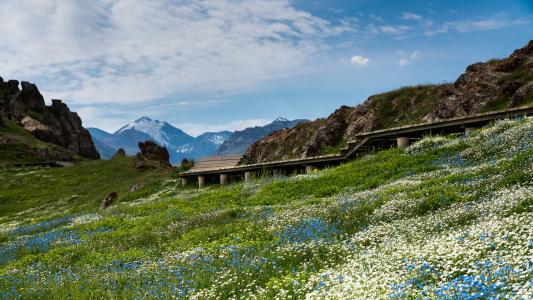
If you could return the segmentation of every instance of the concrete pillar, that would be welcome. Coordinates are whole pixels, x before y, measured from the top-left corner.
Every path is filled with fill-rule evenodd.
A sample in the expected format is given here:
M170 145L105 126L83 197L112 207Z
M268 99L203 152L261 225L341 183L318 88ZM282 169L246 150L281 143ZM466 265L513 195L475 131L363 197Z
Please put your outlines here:
M198 176L198 184L199 188L201 188L205 186L205 177L203 176Z
M251 181L252 176L252 172L250 171L246 171L244 175L244 181L247 182Z
M182 178L181 179L181 184L182 186L186 186L188 183L188 178L184 177Z
M226 174L220 174L220 185L226 185L228 182L228 175Z
M402 137L397 137L397 144L398 148L406 149L409 145L409 137L405 137L406 136Z
M281 169L277 168L274 168L273 171L273 176L276 177L282 176L282 174Z
M316 170L317 169L313 166L306 166L305 172L307 173L305 174L309 174Z

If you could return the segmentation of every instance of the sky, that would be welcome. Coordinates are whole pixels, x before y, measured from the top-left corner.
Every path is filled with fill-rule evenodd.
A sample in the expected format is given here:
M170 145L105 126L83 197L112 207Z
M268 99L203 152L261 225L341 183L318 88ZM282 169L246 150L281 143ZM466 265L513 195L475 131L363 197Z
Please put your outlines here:
M49 104L51 99L62 99L81 116L84 127L95 127L111 132L142 116L166 121L194 136L207 131L236 130L251 126L267 124L277 117L314 119L327 116L341 105L353 106L363 102L370 95L409 85L452 82L472 63L507 56L533 38L533 0L436 1L358 0L253 0L247 1L221 0L0 0L0 77L35 82Z

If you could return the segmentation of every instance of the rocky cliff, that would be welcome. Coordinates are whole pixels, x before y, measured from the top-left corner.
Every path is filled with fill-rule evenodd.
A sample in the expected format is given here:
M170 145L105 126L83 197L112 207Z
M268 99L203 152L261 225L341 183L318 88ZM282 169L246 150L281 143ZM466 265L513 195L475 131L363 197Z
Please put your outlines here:
M386 93L371 96L361 104L355 107L342 106L326 118L300 124L291 129L278 131L258 141L249 147L245 154L247 162L252 163L292 158L302 158L337 151L345 142L354 138L359 132L368 131L409 124L463 116L488 111L533 104L533 41L530 41L526 46L513 52L509 58L476 63L467 67L465 72L453 84L427 85L403 88Z
M19 82L15 80L10 80L6 82L0 77L0 119L9 120L14 122L25 129L38 139L46 142L60 146L72 152L91 159L98 159L99 156L89 132L82 125L81 119L75 112L71 112L67 106L60 100L52 100L52 106L46 106L43 97L35 85L24 81L20 83L21 88L19 90Z

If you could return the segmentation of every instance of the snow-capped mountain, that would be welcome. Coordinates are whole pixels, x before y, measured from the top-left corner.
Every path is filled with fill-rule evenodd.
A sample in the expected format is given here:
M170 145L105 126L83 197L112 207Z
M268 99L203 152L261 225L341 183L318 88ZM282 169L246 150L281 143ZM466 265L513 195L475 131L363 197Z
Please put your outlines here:
M123 135L130 131L134 131L141 132L149 136L160 145L170 147L176 147L188 143L192 143L195 139L181 130L165 122L157 120L153 120L147 117L142 117L137 120L123 127L114 133L114 135Z
M285 128L292 127L304 120L297 120L291 121L284 118L278 118L268 125L259 127L247 128L245 130L232 132L228 131L214 132L207 132L202 134L195 138L166 122L152 119L148 117L142 117L124 126L112 134L96 128L88 128L98 151L103 159L109 159L119 148L123 148L127 155L134 155L139 151L137 143L141 141L152 140L168 149L170 157L171 164L179 164L183 158L192 159L199 159L208 156L216 155L239 154L244 153L248 146L267 135L275 131Z
M152 119L148 117L142 117L124 126L112 134L106 132L96 128L90 128L89 130L102 157L108 160L112 155L110 149L116 150L121 147L125 150L127 155L134 155L139 151L137 142L149 140L153 140L162 146L166 147L169 152L171 163L178 164L183 158L192 159L197 159L209 155L213 155L218 147L231 133L227 131L203 134L195 138L166 122Z

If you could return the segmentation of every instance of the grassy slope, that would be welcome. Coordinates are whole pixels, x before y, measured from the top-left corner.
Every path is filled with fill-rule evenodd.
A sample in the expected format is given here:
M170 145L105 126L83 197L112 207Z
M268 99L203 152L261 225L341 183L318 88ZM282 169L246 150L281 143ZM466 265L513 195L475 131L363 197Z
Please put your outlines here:
M35 167L15 168L11 167L5 168L0 168L0 191L0 221L4 222L37 218L49 218L54 215L68 212L85 211L95 210L103 198L111 191L117 192L121 201L125 201L133 197L140 197L151 191L157 183L169 176L169 171L159 170L148 172L138 172L133 169L132 158L120 158L107 161L86 161L78 163L74 167L60 168L47 168ZM144 191L138 191L134 193L129 193L129 188L142 181L146 187Z
M18 126L13 122L8 120L4 120L5 124L5 127L0 127L0 137L9 135L18 137L21 141L7 144L0 144L0 165L4 164L22 162L38 162L42 160L36 153L27 147L23 141L30 141L36 145L36 147L44 147L46 143L42 143L35 138L31 136L31 134L22 128Z
M4 120L5 126L0 128L0 138L9 138L10 142L8 143L0 143L0 166L18 163L31 163L47 161L49 160L42 157L38 152L56 153L56 157L64 157L70 160L82 161L84 158L76 154L74 154L59 146L44 142L34 137L27 131L12 121L8 120Z
M532 254L533 231L527 229L533 221L533 120L505 122L471 135L452 138L430 137L411 147L408 153L394 149L373 154L336 168L285 179L264 179L222 187L214 186L199 190L191 186L183 190L173 178L157 184L163 177L154 177L152 186L128 197L104 213L93 208L115 182L120 194L138 179L126 172L118 161L86 164L71 169L31 171L14 168L3 173L0 190L31 197L32 207L82 194L73 203L63 199L62 205L75 209L51 219L47 218L26 223L29 217L44 218L40 211L29 211L18 217L16 213L27 208L14 201L3 201L1 209L7 221L21 221L15 229L5 228L0 235L0 296L50 297L54 298L116 296L227 298L234 296L269 298L276 296L283 298L311 296L344 298L409 297L425 292L434 298L441 292L451 294L482 289L485 296L495 293L527 292L527 282L533 278L525 257ZM465 284L469 276L484 274L478 265L490 263L491 278L472 277L476 285ZM19 177L34 178L32 190L11 185ZM501 282L502 287L489 289L491 280ZM499 270L501 266L509 267L517 274ZM483 233L476 231L480 223ZM455 288L445 289L447 283Z
M419 123L421 118L437 108L438 102L442 95L444 85L418 85L399 88L399 89L373 96L374 100L377 104L377 117L379 121L378 129L382 129L416 123Z

